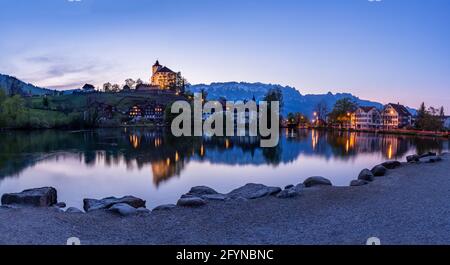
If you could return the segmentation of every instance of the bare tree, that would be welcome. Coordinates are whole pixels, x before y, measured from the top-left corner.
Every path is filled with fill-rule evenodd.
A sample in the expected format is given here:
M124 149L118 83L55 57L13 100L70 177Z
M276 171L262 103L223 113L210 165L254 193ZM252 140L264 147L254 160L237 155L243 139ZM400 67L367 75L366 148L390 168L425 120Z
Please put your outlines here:
M136 84L136 80L135 82L134 80L130 78L125 80L125 85L129 87L130 89L134 89Z
M314 111L315 112L314 115L315 117L313 118L317 118L321 120L325 120L327 116L329 111L328 108L327 103L323 100L322 100L315 106Z
M112 92L119 92L120 90L120 85L116 84L112 85L112 89L111 87Z
M108 82L108 83L103 84L103 91L106 92L111 92L112 90L112 84Z

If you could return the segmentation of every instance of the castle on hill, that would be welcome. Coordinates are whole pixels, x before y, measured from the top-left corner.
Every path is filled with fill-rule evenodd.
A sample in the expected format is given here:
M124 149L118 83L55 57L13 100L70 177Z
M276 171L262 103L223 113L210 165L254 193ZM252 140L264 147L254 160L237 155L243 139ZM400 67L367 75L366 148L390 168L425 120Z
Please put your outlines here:
M158 60L152 67L152 73L149 84L141 84L135 88L139 91L151 91L168 92L168 93L172 92L177 93L184 92L184 88L185 84L184 78L181 76L181 72L175 72L167 67L160 64Z

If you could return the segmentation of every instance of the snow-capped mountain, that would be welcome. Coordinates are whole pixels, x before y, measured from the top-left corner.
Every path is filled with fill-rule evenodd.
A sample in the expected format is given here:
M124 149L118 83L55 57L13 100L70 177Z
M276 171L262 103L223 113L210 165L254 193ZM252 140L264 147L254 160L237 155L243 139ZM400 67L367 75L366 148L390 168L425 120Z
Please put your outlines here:
M343 93L331 94L333 93L311 95L313 94L302 95L299 91L292 87L272 84L236 82L227 82L225 83L213 83L209 85L202 84L189 86L189 90L194 93L203 90L207 92L208 99L212 100L224 97L228 100L232 101L243 100L251 100L254 96L257 101L262 100L267 92L271 89L276 88L280 88L283 94L284 106L282 111L284 116L291 112L300 112L306 115L311 116L318 103L324 102L330 112L337 100L344 98L351 98L362 106L374 106L381 109L383 104L376 102L361 99L349 93Z

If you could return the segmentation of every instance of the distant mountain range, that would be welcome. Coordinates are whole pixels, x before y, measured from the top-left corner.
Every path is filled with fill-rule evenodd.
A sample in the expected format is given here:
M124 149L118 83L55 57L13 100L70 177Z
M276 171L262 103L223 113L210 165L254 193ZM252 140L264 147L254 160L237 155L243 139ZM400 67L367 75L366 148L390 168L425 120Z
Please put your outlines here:
M358 104L362 106L373 106L381 109L384 105L381 103L361 99L358 97L348 93L341 93L333 94L330 92L326 94L310 94L302 95L299 91L292 87L273 84L234 82L226 82L224 83L212 83L209 85L202 84L189 86L189 90L194 93L199 92L203 89L207 92L208 99L212 100L224 97L228 100L234 101L247 99L251 100L254 96L257 101L262 100L267 92L271 89L280 88L283 94L284 104L283 115L286 115L290 112L299 112L309 116L311 116L317 104L321 102L325 103L330 112L337 100L345 98L351 98ZM416 111L409 108L410 112L415 115Z
M254 96L257 101L262 100L267 92L271 89L276 88L280 88L283 94L284 102L284 108L282 111L283 115L287 115L290 112L300 112L306 115L311 115L319 102L324 102L330 111L337 100L344 98L351 98L362 106L373 106L378 108L382 108L383 104L376 102L361 99L358 97L348 93L340 93L334 94L330 93L324 94L310 94L302 95L299 91L292 87L272 84L237 82L224 82L222 83L212 83L209 85L203 84L193 85L188 88L193 92L200 92L203 88L208 94L208 99L213 100L224 97L228 100L235 101L248 99L251 100ZM0 74L0 88L5 90L9 94L34 95L40 95L51 94L55 91L49 89L38 87L24 82L14 77L6 75ZM409 108L407 109L415 116L416 110ZM65 91L66 94L74 91Z
M8 94L34 95L41 95L50 94L54 92L52 90L38 87L31 84L26 83L16 78L16 77L0 74L0 89L2 89Z

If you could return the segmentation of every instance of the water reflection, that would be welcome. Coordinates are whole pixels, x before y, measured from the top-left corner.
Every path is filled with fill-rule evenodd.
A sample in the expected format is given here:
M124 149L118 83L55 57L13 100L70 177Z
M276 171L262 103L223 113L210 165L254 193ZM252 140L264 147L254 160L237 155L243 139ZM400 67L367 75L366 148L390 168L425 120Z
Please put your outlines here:
M92 131L69 132L64 131L14 132L5 132L0 134L0 179L8 177L19 176L22 171L40 162L50 158L76 157L80 162L89 167L94 167L102 164L109 167L124 164L128 171L139 170L148 170L153 179L153 183L156 187L173 177L181 175L184 169L190 162L209 163L213 165L225 165L229 166L250 165L256 166L267 165L277 167L291 163L301 156L319 157L325 161L332 159L347 161L357 156L368 154L378 154L384 159L403 159L406 154L433 151L441 152L449 149L449 141L445 139L429 137L416 137L393 135L380 135L367 133L331 132L312 130L283 130L279 146L272 148L259 148L259 137L204 137L175 138L163 130L154 130L139 128L128 128L126 129L108 129Z

